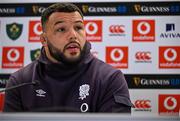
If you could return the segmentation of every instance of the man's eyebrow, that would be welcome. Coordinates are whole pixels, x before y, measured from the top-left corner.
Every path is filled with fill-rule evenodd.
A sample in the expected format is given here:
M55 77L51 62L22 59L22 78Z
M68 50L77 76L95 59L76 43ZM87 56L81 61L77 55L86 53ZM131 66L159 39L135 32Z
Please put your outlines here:
M83 23L83 21L79 20L77 21L73 22L75 23Z
M59 21L55 22L54 26L60 23L63 23L65 21Z
M64 23L66 21L59 21L55 22L54 26L60 23ZM83 25L83 21L79 20L78 20L73 23L82 23Z

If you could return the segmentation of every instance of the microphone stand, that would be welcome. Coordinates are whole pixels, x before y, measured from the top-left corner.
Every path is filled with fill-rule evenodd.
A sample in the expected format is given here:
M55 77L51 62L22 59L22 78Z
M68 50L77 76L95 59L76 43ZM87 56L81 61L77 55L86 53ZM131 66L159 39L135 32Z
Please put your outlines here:
M28 85L35 85L39 82L35 81L31 81L33 82L24 83L13 86L6 88L0 90L0 93L3 92L7 91L21 87Z

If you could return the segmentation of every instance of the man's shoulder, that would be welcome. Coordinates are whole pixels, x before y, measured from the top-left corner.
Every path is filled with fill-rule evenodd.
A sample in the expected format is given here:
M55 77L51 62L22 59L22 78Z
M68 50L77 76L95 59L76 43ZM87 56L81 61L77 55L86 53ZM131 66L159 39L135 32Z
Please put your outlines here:
M93 74L96 75L97 78L94 80L97 80L93 83L95 83L98 84L96 83L100 84L100 87L107 88L111 88L111 87L115 89L119 88L120 86L121 85L125 83L126 82L124 76L124 75L120 69L115 68L108 64L98 59L93 60L97 62L94 62L93 65L94 67L95 65Z
M122 72L120 70L115 68L101 60L97 58L95 58L93 64L91 65L93 65L95 70L99 72L96 72L100 74L101 75L106 76L110 75L109 76L115 73L120 72Z
M22 68L11 74L11 77L14 78L18 79L22 77L26 78L30 77L35 70L36 67L38 62L36 59L35 61L34 61Z
M101 60L97 58L95 58L94 61L94 66L96 66L96 68L101 70L108 71L117 71L119 70L115 68Z

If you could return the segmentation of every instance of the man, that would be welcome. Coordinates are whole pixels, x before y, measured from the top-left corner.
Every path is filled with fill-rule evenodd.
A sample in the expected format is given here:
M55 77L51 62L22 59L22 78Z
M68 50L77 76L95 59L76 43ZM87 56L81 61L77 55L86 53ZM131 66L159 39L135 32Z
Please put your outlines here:
M78 7L72 4L68 3L58 3L50 6L43 12L41 20L42 22L43 34L41 35L43 48L41 50L41 54L38 60L34 61L30 64L16 72L11 75L9 80L7 83L7 87L21 84L26 83L27 85L14 89L5 92L5 101L4 110L5 112L20 111L67 111L71 112L75 111L80 112L115 112L130 113L132 105L129 98L129 93L126 81L121 71L115 69L94 57L92 55L90 52L91 47L90 43L86 41L85 29L83 22L83 16L81 12ZM33 86L32 83L37 80L39 81Z

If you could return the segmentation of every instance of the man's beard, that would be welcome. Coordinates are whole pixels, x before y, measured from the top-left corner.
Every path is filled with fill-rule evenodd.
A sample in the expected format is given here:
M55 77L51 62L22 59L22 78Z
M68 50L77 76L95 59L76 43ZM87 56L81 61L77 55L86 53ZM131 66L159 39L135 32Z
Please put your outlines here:
M82 50L81 47L78 49L80 49L80 53L78 57L74 58L67 58L64 53L65 51L65 46L63 50L64 51L62 51L55 47L48 41L47 40L47 45L51 56L57 60L59 62L61 62L67 65L73 65L79 63L85 55L85 51L87 47L87 46L86 42ZM76 42L70 42L73 43L77 43L80 47L80 45ZM68 44L70 44L69 42Z

